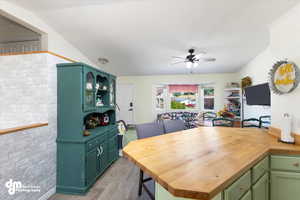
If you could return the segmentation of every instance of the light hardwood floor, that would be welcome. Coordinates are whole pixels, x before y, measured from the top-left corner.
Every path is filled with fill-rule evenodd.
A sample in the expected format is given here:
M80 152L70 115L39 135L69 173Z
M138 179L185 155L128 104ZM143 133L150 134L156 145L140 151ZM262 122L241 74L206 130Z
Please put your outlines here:
M138 197L138 187L139 173L139 169L125 158L121 158L115 162L99 179L85 196L66 195L58 194L53 195L49 200L151 200L143 190L142 196ZM154 189L154 185L152 181L151 188L153 192Z

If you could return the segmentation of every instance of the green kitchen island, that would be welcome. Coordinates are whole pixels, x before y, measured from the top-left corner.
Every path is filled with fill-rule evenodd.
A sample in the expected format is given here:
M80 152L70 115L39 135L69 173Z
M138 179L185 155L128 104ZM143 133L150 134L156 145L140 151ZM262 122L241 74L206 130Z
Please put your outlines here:
M128 144L123 150L125 156L139 167L156 181L156 189L155 194L156 200L181 200L188 199L211 200L299 200L300 192L300 146L279 143L275 137L270 135L267 131L253 128L244 128L202 127L135 141Z

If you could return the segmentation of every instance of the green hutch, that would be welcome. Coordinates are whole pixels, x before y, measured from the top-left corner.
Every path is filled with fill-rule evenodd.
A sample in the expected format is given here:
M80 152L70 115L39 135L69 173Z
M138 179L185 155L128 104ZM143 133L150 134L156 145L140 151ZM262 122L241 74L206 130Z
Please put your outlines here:
M116 118L115 107L116 77L112 75L82 63L57 64L58 96L58 125L57 148L57 192L68 194L85 194L89 189L111 164L118 159L118 151Z

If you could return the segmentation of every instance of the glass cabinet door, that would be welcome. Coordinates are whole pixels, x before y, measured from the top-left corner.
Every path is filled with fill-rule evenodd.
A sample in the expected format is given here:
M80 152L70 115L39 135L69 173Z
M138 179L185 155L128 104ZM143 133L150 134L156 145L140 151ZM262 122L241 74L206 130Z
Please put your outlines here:
M92 72L89 72L85 74L84 92L84 110L86 111L93 110L93 109L95 106L95 78Z
M115 89L116 87L116 83L115 79L111 79L110 84L110 106L115 106L115 91L116 93Z

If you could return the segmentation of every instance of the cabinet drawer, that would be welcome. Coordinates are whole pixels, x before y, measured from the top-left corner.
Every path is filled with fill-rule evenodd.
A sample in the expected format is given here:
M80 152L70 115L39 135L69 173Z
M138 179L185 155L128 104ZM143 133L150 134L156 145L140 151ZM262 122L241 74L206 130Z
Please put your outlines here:
M104 134L102 135L97 137L87 142L87 148L86 146L87 151L90 151L105 141L106 141L106 134Z
M252 200L252 195L251 191L249 191L239 200Z
M108 138L111 138L116 136L118 131L115 129L113 129L109 131L108 134Z
M259 178L263 176L265 173L269 171L269 157L266 157L252 168L252 183L253 183L257 182Z
M275 156L271 156L271 169L274 170L282 170L291 171L300 172L300 157L282 156L277 156L273 155Z
M99 136L95 139L97 144L98 145L102 143L106 140L107 134L107 133L102 134L104 135Z
M249 170L247 173L246 173L230 186L226 189L224 193L225 197L225 200L238 200L250 189L251 183L251 174Z
M87 151L90 151L95 148L98 144L96 140L97 139L93 139L93 140L88 141L86 147Z

